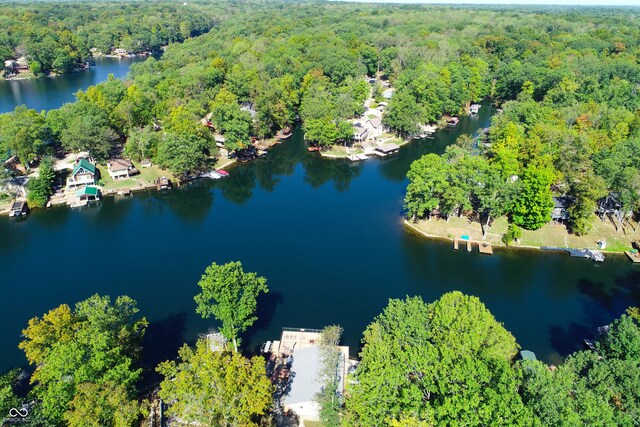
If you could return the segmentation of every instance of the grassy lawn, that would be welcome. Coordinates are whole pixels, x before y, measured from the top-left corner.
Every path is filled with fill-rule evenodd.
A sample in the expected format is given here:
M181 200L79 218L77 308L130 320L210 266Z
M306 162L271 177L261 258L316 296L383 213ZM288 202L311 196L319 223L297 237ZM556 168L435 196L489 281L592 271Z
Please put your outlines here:
M318 421L309 421L305 420L304 423L305 427L324 427L324 425L322 422Z
M361 154L365 152L359 147L355 147L351 148L348 153L346 147L339 145L334 145L322 150L322 154L329 156L336 157L346 157L352 154Z
M9 196L4 194L0 194L0 212L7 211L10 209L13 199L13 198Z
M158 177L165 176L171 180L175 179L168 170L163 170L155 164L148 168L142 168L139 163L133 162L134 166L140 173L131 177L132 178L114 181L109 174L106 165L97 165L97 167L100 171L100 178L103 183L103 192L107 193L109 190L118 191L131 188L140 187L141 183L145 185L152 184Z
M514 243L513 246L529 246L533 247L548 246L597 249L597 241L604 239L607 243L606 251L619 252L631 249L631 241L640 238L640 226L638 232L634 232L632 227L627 225L624 229L617 232L613 224L606 218L604 222L597 218L594 222L593 230L587 236L578 236L569 234L565 225L561 224L547 224L538 230L534 231L523 230L522 237L519 243ZM431 236L453 238L467 235L474 240L482 240L482 234L480 223L470 221L465 217L454 217L448 221L437 219L430 221L421 221L412 225L421 231ZM503 217L494 221L489 230L486 240L496 245L503 245L500 238L507 230L507 219Z

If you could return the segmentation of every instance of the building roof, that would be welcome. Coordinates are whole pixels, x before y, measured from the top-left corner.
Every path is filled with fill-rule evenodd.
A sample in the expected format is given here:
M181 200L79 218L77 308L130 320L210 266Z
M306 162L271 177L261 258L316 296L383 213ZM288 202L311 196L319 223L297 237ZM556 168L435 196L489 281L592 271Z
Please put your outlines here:
M375 118L369 119L368 122L375 128L376 128L380 127L382 123L381 118L377 117Z
M356 137L364 137L369 131L369 130L363 127L359 127L355 126L353 128L355 138Z
M554 208L566 208L571 204L572 200L570 197L564 196L560 196L562 197L552 197L553 202L554 204Z
M99 190L97 187L93 186L86 186L76 191L76 195L77 197L88 196L96 196L99 194Z
M81 168L82 168L88 171L93 174L95 174L95 165L94 165L86 159L82 158L76 165L73 170L72 175L73 176L75 176Z
M376 148L377 150L382 152L387 153L395 151L399 149L399 147L397 144L391 143L386 143Z
M283 401L285 405L293 405L314 400L315 395L319 393L322 385L317 379L318 374L320 367L320 346L313 346L294 350L291 371L293 377L290 391Z
M11 207L12 212L17 210L21 211L25 208L26 202L22 201L14 201Z
M130 161L122 159L114 159L109 162L108 167L109 165L109 170L115 172L120 171L127 170L133 167L133 165Z

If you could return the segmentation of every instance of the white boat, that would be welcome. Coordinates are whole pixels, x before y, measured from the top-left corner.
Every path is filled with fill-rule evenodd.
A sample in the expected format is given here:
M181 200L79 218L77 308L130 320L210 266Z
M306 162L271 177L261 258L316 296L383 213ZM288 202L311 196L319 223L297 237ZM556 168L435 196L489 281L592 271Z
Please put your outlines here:
M216 171L214 170L204 173L201 174L200 177L205 178L218 179L222 178L222 175Z

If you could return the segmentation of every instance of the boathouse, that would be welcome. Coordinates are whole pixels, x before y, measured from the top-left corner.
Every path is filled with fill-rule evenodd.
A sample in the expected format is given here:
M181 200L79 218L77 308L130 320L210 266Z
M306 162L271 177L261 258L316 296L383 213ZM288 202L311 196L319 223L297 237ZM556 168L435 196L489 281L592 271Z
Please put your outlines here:
M113 180L130 178L130 176L135 174L138 172L131 162L132 161L121 159L110 160L107 164L109 174Z
M18 217L27 215L28 211L28 206L26 202L22 201L14 201L11 207L9 214L10 217Z
M382 156L386 156L397 153L399 151L399 147L397 144L391 143L387 143L382 145L375 148L375 150L377 154Z
M96 167L90 162L87 159L83 158L76 163L71 175L67 180L67 187L68 189L81 187L89 185L95 185L96 181Z
M86 186L76 191L76 196L79 202L85 202L99 200L101 195L99 188L95 186Z

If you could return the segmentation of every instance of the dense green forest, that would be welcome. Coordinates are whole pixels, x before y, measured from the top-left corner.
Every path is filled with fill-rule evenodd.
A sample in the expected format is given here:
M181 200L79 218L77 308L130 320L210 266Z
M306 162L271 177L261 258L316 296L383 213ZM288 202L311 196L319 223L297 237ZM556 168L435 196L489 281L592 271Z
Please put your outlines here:
M301 119L307 141L323 146L350 141L353 135L348 119L362 114L370 90L379 95L380 87L370 87L363 76L386 75L396 91L382 120L401 136L414 133L419 125L437 121L444 115L460 115L471 102L487 100L500 104L504 111L494 118L487 142L464 140L441 158L423 158L412 167L406 201L408 215L417 218L435 213L444 216L470 211L488 226L496 216L508 214L515 225L533 230L549 220L552 193L569 196L570 226L575 233L588 233L597 201L610 192L615 193L624 214L637 208L640 187L638 135L640 27L634 9L565 9L469 8L301 3L239 4L196 4L197 16L178 6L155 3L149 6L119 4L118 10L134 9L142 21L119 31L114 19L101 21L105 32L89 30L80 25L84 13L110 13L110 5L81 6L66 19L86 48L96 43L85 41L100 34L111 34L109 40L155 31L152 18L144 13L146 6L170 15L175 28L188 21L190 31L175 32L175 41L202 32L215 21L220 23L209 33L169 47L160 60L151 59L133 67L126 81L112 79L78 94L76 102L43 114L22 108L0 117L0 146L29 166L56 145L67 151L87 150L99 161L118 154L117 147L125 141L125 155L134 158L148 157L182 177L206 168L209 158L217 154L212 134L198 123L209 112L212 126L226 138L225 147L232 151L248 147L252 137L265 138ZM20 13L27 15L34 6L12 6L10 16Z
M54 72L62 75L80 67L92 58L92 51L108 54L116 47L132 53L158 51L163 46L205 33L216 23L214 14L205 12L200 6L165 2L108 3L69 2L65 3L0 3L0 61L15 60L24 57L32 74L38 76Z

